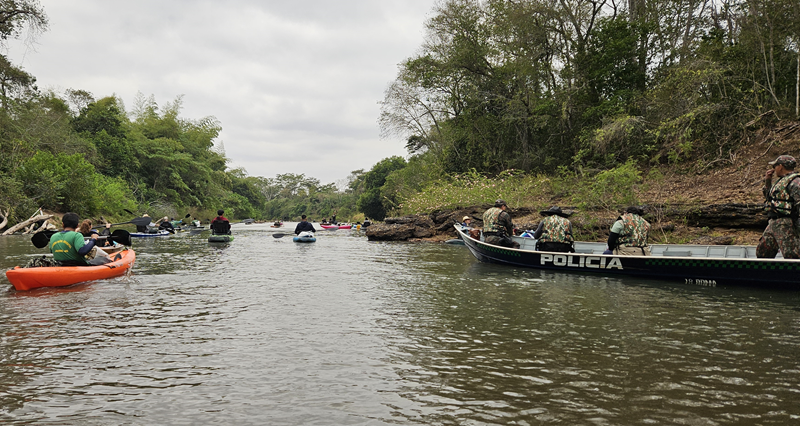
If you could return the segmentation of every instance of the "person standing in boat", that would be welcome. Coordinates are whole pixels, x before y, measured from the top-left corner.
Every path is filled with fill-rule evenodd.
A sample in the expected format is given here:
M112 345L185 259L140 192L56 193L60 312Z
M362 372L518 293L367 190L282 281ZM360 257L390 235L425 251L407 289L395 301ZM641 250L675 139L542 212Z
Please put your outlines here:
M217 212L218 216L211 221L210 226L213 235L230 235L230 224L228 219L223 216L225 210L219 209Z
M312 232L316 232L316 230L312 224L307 221L307 216L302 214L301 218L301 222L298 223L294 231L296 235L298 235L302 232L308 231Z
M647 242L648 241L650 225L643 217L644 213L642 209L635 206L627 207L622 215L617 218L610 230L608 241L608 248L614 255L629 255L650 256L651 252Z
M49 244L49 249L53 255L53 259L58 262L63 266L88 266L90 264L85 257L94 247L99 236L96 232L92 232L87 243L84 240L84 235L76 231L80 222L79 216L75 213L69 212L62 216L63 230L52 235Z
M557 252L574 252L574 241L572 233L572 225L568 218L570 214L563 212L561 208L557 206L552 206L547 210L539 212L544 218L539 224L533 235L537 240L536 246L536 250L540 251Z
M756 249L756 257L761 258L774 258L779 250L783 257L789 259L795 259L800 258L800 238L798 238L798 208L800 208L800 184L797 179L800 175L794 172L797 163L794 157L787 155L781 155L775 160L768 163L772 168L766 172L763 192L765 196L769 220L768 225L761 237ZM773 177L778 177L777 181L773 183Z
M494 207L488 209L483 216L483 225L484 243L506 247L519 248L519 244L515 242L510 238L513 234L514 227L510 215L505 211L509 208L504 200L499 199L495 202Z

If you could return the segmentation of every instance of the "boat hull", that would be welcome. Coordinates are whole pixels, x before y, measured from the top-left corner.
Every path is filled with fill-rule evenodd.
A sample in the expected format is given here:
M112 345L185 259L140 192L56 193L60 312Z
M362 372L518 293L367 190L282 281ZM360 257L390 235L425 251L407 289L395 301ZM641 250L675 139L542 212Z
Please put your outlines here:
M166 236L171 235L170 232L163 230L159 230L158 232L154 233L142 233L138 232L134 233L130 233L131 238L132 237L155 237Z
M234 240L234 237L231 235L212 235L208 238L208 242L213 243L225 243L230 242Z
M43 287L62 287L82 282L113 278L123 275L130 270L135 261L135 252L129 249L119 252L121 258L103 265L91 266L49 267L23 268L18 266L5 272L6 276L16 290L25 291Z
M461 238L472 254L480 261L522 267L569 272L591 273L606 275L625 275L651 278L702 286L729 286L737 285L800 290L800 259L773 259L708 257L688 256L663 255L659 256L626 256L604 255L596 253L560 253L508 248L490 245L470 237L457 228Z

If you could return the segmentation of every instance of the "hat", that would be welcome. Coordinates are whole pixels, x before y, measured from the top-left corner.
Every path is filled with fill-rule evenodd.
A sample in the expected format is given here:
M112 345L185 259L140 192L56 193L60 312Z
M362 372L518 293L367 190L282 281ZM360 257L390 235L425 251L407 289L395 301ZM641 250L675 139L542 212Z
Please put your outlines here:
M499 207L503 205L507 206L507 203L502 199L497 199L495 202L495 207Z
M566 213L562 211L560 207L556 206L551 206L548 210L540 211L540 215L545 216L556 215L567 218L571 215L571 211L570 213Z
M640 216L644 216L644 211L641 207L637 206L630 206L625 209L626 214L627 213L635 214Z
M468 216L464 216L462 220L463 221L470 220L472 219Z
M778 157L773 161L768 163L770 166L782 165L788 169L793 169L796 167L797 163L794 157L787 155L782 155Z

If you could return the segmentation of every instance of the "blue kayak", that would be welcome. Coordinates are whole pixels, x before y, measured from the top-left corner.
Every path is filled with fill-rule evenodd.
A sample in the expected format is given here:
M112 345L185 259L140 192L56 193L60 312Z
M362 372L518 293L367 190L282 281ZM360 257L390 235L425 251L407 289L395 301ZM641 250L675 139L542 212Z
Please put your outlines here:
M307 243L311 243L316 241L316 239L313 232L307 231L303 231L305 232L301 232L298 236L293 237L293 241L296 242Z
M132 237L153 237L166 236L171 234L171 233L165 230L159 230L156 232L140 232L130 233L131 238Z

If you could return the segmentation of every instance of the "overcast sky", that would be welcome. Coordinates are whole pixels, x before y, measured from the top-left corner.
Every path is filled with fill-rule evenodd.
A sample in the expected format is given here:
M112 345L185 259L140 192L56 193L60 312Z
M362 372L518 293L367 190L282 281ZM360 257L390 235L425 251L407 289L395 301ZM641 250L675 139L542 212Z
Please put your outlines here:
M345 178L355 169L369 169L379 160L394 155L405 156L404 141L380 139L377 121L384 90L396 76L398 64L415 53L423 42L425 20L430 17L435 0L295 0L169 1L157 0L40 0L50 22L48 31L39 37L34 51L20 43L11 43L6 53L11 61L36 77L40 88L62 92L66 89L80 89L92 93L96 99L116 94L131 110L137 92L153 97L162 106L183 94L182 118L195 119L214 115L224 128L216 144L223 143L231 167L244 167L251 176L271 177L281 173L301 173L329 184Z

